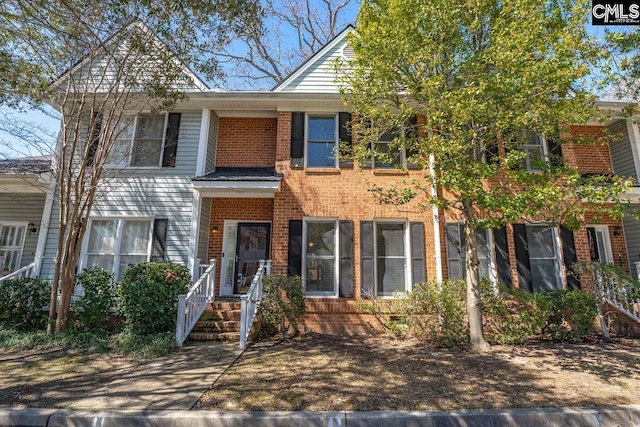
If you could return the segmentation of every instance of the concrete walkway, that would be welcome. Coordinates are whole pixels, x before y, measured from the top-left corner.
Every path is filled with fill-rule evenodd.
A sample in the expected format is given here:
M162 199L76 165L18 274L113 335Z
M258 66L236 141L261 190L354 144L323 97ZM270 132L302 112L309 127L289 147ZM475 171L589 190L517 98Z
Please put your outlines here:
M242 352L237 342L200 342L187 345L162 358L155 359L124 375L120 378L93 392L70 405L68 409L113 410L189 410L201 396L237 358Z

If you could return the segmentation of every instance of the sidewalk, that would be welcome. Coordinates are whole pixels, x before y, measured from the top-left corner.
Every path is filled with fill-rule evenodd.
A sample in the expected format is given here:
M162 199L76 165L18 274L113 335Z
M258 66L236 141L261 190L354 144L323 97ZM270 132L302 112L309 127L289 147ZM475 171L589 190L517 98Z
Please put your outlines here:
M155 359L124 375L120 378L93 392L70 405L68 409L104 410L189 410L201 396L237 358L242 352L237 342L199 342L187 345L162 358Z

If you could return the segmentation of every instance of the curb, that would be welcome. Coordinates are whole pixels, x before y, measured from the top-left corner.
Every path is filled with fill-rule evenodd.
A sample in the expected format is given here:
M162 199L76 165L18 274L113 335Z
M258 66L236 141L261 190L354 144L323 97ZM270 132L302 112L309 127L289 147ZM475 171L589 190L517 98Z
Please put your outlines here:
M490 427L555 426L606 427L640 427L640 405L626 405L613 407L577 408L555 408L487 410L435 411L378 411L356 412L229 412L195 411L81 411L28 408L20 409L0 408L0 427L139 427L155 426L160 427L228 427L251 426L280 427L298 426L337 427L439 427L483 426Z

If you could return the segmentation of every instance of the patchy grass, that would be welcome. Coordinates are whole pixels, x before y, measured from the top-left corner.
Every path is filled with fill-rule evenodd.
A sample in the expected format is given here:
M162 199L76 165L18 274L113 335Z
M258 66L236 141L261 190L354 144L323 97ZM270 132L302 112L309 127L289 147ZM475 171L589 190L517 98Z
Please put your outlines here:
M22 332L0 329L0 349L7 351L34 350L38 351L63 350L78 350L90 353L111 353L138 358L150 358L163 356L171 352L175 347L175 336L171 333L148 335L136 335L125 331L109 334L103 331L99 332L82 332L71 329L61 334L54 336L48 336L44 331L30 332Z
M80 397L110 382L139 365L139 361L129 358L107 354L90 354L73 350L65 352L49 349L48 353L43 354L32 351L14 352L10 354L4 353L0 356L0 405L64 408Z
M446 350L426 347L415 343L392 341L387 338L344 338L309 334L289 342L263 341L252 345L202 397L195 408L202 410L252 410L256 411L329 410L448 410L468 408L556 407L565 406L592 406L640 403L640 373L637 369L640 363L640 340L620 340L612 343L558 344L543 343L523 346L495 346L486 354L475 354L460 350Z

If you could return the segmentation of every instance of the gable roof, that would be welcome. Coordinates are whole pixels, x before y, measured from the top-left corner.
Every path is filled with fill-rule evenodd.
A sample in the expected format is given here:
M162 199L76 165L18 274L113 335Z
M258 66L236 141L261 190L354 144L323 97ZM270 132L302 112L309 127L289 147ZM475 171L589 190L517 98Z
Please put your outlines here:
M346 38L349 33L353 32L356 28L351 23L331 40L326 43L324 47L310 57L299 66L282 82L273 87L271 91L280 92L284 90L292 84L297 79L313 66L317 64L319 60L327 54Z
M143 22L135 21L128 25L118 32L111 35L94 50L95 51L101 48L112 41L120 32L125 31L131 28L137 28L152 35L155 41L158 45L168 49L167 45L147 26ZM192 80L194 85L201 91L205 91L210 90L209 86L186 64L183 63L176 58L178 65L182 66L184 74ZM91 54L85 54L83 57L65 71L50 84L53 86L58 85L67 76L74 73L82 68L91 58Z
M31 173L38 174L52 171L52 156L48 155L49 156L29 157L1 160L0 161L0 174L29 174Z

